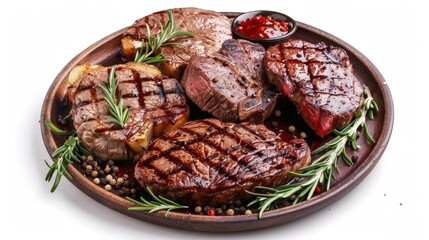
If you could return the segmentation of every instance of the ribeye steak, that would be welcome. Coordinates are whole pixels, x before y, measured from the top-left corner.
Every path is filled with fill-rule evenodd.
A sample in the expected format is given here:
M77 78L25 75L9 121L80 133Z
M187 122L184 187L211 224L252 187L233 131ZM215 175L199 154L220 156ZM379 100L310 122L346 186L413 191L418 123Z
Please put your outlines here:
M68 88L68 96L72 104L71 114L77 134L82 141L85 148L101 159L122 160L129 160L138 159L141 155L131 149L127 143L143 128L150 126L151 130L150 136L156 137L167 131L172 130L187 121L189 114L189 110L183 90L177 80L163 76L157 68L143 63L129 63L116 65L115 77L118 84L117 91L121 91L125 109L130 106L130 113L124 129L117 124L110 121L109 107L100 86L108 81L111 67L98 66L85 68L80 77Z
M347 54L343 49L332 46L328 46L321 42L316 44L300 40L288 40L290 41L273 46L268 49L264 63L268 76L270 82L275 86L296 105L298 111L309 126L320 136L325 136L337 128L342 128L348 124L363 101L363 87L359 80L354 76L353 70Z
M192 57L181 81L181 83L187 95L200 109L209 113L220 120L229 122L246 121L257 123L262 123L265 119L269 117L276 103L278 96L277 92L271 88L267 81L263 66L263 61L265 50L261 45L240 39L231 39L224 42L221 51L213 53L208 56L196 56Z
M310 149L303 139L293 139L289 143L281 140L276 134L261 124L243 123L225 123L215 119L204 119L187 122L177 129L170 132L155 140L150 146L147 152L135 167L135 176L143 188L149 187L156 195L160 194L170 199L192 205L203 205L208 204L215 206L226 204L236 200L246 201L251 198L251 194L246 194L244 190L254 190L255 186L275 187L286 182L290 179L289 171L297 171L310 163Z
M185 68L190 58L195 55L200 56L205 56L212 52L218 51L225 40L232 38L231 27L230 20L222 14L217 12L195 8L178 8L171 9L174 18L175 26L181 29L192 33L195 37L177 37L171 40L182 45L174 45L162 47L160 50L169 61L162 62L157 65L163 73L168 76L180 79ZM133 56L137 49L141 47L141 41L146 40L147 36L146 24L148 24L151 34L156 36L160 31L160 24L165 26L168 20L167 11L161 11L149 15L138 20L125 32L122 41L123 53L129 60L133 60Z

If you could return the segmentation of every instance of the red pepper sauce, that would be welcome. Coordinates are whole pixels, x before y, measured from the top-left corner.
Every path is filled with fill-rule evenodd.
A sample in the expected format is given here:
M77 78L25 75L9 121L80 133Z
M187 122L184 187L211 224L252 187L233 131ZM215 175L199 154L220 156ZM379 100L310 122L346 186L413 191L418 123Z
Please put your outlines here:
M261 15L257 15L253 17L240 22L237 28L237 31L244 35L254 38L262 39L278 37L285 35L289 30L289 26L288 22L276 20L269 16L266 17Z

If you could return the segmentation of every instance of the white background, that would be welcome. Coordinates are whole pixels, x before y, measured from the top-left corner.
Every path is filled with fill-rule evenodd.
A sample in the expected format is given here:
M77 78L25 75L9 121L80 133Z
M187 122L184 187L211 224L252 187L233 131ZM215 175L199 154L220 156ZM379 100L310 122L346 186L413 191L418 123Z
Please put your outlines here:
M337 1L320 0L314 1L189 1L81 1L9 1L12 6L1 7L1 70L0 78L1 116L1 186L1 239L34 238L45 237L49 239L189 239L314 239L318 238L345 239L402 239L417 235L416 239L429 239L427 228L429 220L427 171L429 167L426 151L428 134L426 120L423 115L427 111L428 67L428 12L415 1ZM81 192L66 180L62 181L56 193L50 194L51 183L43 182L47 169L42 160L49 158L42 141L38 122L42 103L49 86L60 71L74 56L99 39L134 22L138 18L162 9L191 6L220 11L244 11L260 9L275 10L286 13L297 20L327 31L349 43L368 57L382 73L388 84L393 95L395 110L395 122L392 137L387 149L376 167L362 183L342 199L316 213L291 223L258 231L222 234L199 233L165 228L128 217L99 204Z

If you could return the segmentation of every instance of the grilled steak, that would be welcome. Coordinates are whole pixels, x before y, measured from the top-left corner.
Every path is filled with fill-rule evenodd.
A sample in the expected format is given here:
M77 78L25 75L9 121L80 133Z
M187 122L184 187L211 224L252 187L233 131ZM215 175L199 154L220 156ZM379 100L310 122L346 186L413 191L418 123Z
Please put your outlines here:
M198 56L192 57L181 81L187 96L202 110L210 113L218 119L229 122L244 121L248 121L256 123L261 123L270 115L277 101L277 93L270 89L263 68L263 61L265 50L261 45L243 40L230 39L224 42L221 51L217 53L213 53L208 57Z
M348 124L363 101L363 86L355 76L347 53L341 48L326 45L322 42L315 44L300 40L290 40L290 41L270 47L267 51L266 57L264 63L270 82L276 86L278 90L288 97L296 106L303 118L310 127L315 130L317 135L324 136L331 132L336 128L342 128Z
M186 102L186 98L180 85L176 80L163 76L157 68L141 63L130 63L116 66L115 76L118 83L117 91L121 91L124 102L124 108L130 107L130 112L125 129L108 120L110 116L108 104L99 85L107 83L111 67L95 67L84 69L75 83L68 88L68 96L72 104L71 114L76 132L86 148L101 159L122 160L130 160L140 158L139 154L131 149L129 145L135 135L143 129L150 128L150 132L147 137L157 136L182 124L188 120L189 108Z
M135 176L143 188L149 187L153 192L187 204L216 206L229 203L234 200L249 201L250 195L244 194L244 190L254 190L255 186L275 187L289 180L288 171L296 171L310 163L310 151L305 141L301 139L294 139L288 143L283 141L273 132L268 129L262 124L258 125L246 122L238 124L232 123L224 123L216 119L206 119L187 122L179 128L164 135L154 141L149 148L147 152L136 166L135 171Z
M225 16L219 13L212 11L195 8L179 8L171 10L174 17L175 25L182 30L190 32L194 34L194 38L182 37L178 37L171 40L182 44L162 47L160 51L171 61L161 62L158 66L164 74L177 79L180 79L185 68L190 58L195 55L204 56L212 52L218 51L225 40L232 38L231 27L229 19ZM146 39L146 23L150 28L151 35L160 33L160 22L164 27L168 20L167 11L160 11L137 20L124 34L124 38L122 39L123 53L129 60L133 59L134 54L137 49L141 47L141 41Z

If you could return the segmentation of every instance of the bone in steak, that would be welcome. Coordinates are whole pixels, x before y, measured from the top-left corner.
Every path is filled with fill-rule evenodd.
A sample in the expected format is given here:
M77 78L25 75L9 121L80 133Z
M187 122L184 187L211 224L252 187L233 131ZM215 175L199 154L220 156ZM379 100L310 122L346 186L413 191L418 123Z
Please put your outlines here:
M174 17L175 25L182 30L190 32L195 35L193 38L187 37L177 37L171 40L182 45L174 45L161 47L161 51L168 60L157 65L165 75L180 79L185 68L190 58L195 55L200 56L205 56L212 52L218 51L225 40L232 38L231 27L230 20L224 15L220 13L212 11L195 8L177 8L171 10ZM141 41L146 39L147 30L145 25L148 24L151 34L156 36L160 31L160 22L164 27L168 20L167 11L160 11L139 19L125 32L122 40L123 52L128 59L132 61L136 49L141 48Z
M290 179L289 171L297 171L310 163L310 149L303 139L293 139L288 143L282 140L273 132L261 124L243 123L225 123L215 119L204 119L187 122L177 129L170 132L155 140L150 146L147 152L135 167L135 176L143 188L149 187L156 195L160 194L170 199L192 205L206 205L217 206L237 200L248 201L251 195L245 194L245 190L253 191L255 186L275 187L286 182Z
M79 80L68 88L68 96L72 104L71 114L76 132L83 143L84 147L100 158L106 160L128 160L137 159L142 156L135 152L127 145L127 141L149 121L153 123L153 136L157 137L164 132L175 128L187 121L189 114L189 108L186 102L186 98L180 85L177 80L163 76L157 68L141 63L127 63L116 67L115 76L118 83L117 90L121 92L124 100L124 108L130 107L130 113L124 129L108 120L110 116L108 103L104 100L104 94L98 85L107 83L111 67L101 67L91 68L82 74Z
M261 45L240 39L231 39L224 42L221 51L217 53L213 53L208 57L198 56L192 57L181 81L187 96L202 110L210 113L215 117L226 122L247 121L257 123L262 123L265 119L269 117L276 103L278 97L276 92L269 87L263 67L263 61L265 50Z
M363 87L359 80L354 76L352 67L347 54L343 49L332 46L328 46L322 42L315 44L301 40L288 40L290 41L273 46L268 49L264 63L268 76L270 82L275 86L296 105L298 111L309 126L320 136L325 136L337 128L342 128L348 124L363 101Z

